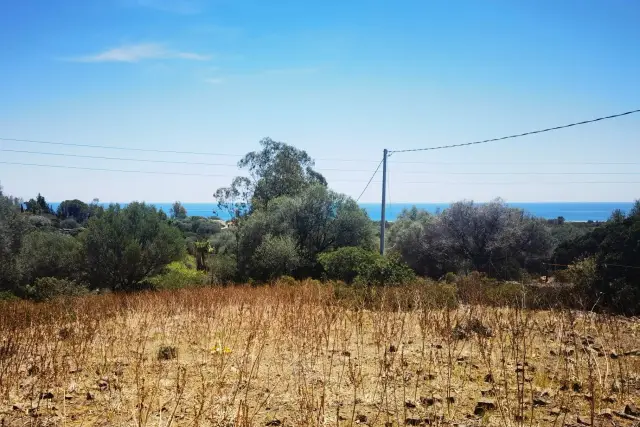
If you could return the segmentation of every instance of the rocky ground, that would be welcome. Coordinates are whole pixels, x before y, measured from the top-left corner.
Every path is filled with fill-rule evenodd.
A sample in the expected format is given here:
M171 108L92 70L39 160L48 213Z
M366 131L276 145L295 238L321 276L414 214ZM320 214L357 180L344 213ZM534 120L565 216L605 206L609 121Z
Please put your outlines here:
M142 425L261 426L352 425L389 426L412 425L571 425L640 426L640 320L568 311L537 311L469 306L451 310L435 309L417 297L415 306L407 310L375 310L339 304L325 291L304 287L295 292L287 289L223 289L128 297L126 304L114 298L79 305L53 321L19 326L24 337L2 330L0 356L0 389L3 394L0 415L0 425L137 426ZM103 304L122 305L107 316L98 315Z

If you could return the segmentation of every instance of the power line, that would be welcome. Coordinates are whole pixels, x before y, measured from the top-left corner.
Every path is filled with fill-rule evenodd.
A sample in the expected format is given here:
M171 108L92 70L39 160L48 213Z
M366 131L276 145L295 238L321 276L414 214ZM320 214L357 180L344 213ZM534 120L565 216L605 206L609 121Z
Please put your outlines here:
M232 167L237 167L237 164L201 162L181 161L147 159L120 157L101 156L46 152L25 150L19 150L0 148L0 151L6 152L64 157L125 161L149 163L174 164L183 165L192 165ZM632 172L441 172L419 171L402 171L398 174L444 175L640 175L640 173ZM371 172L370 169L321 168L317 170L322 172L329 171L352 172Z
M380 167L382 164L384 160L380 160L380 161L377 167L362 192L358 197L356 200L356 202L358 202L367 189L371 183L374 177L378 172Z
M0 137L0 141L23 142L28 143L75 147L104 149L141 152L148 152L170 154L202 155L207 156L244 157L244 154L236 154L209 152L186 151L155 149L150 149L105 145L82 144L63 142L37 140ZM328 161L351 162L377 162L377 160L359 159L322 158L319 158L314 160Z
M0 140L5 141L23 142L30 143L78 147L93 148L117 150L129 151L148 152L175 154L205 155L214 156L243 157L243 155L230 154L224 153L200 152L170 150L154 149L150 149L104 145L80 144L72 143L37 140L6 138L2 137Z
M218 166L230 166L237 167L237 164L229 164L215 163L199 162L177 161L164 160L146 159L101 156L85 155L61 153L44 152L23 150L4 149L3 147L0 151L18 153L45 155L65 157L112 160L123 161L132 161L152 163L177 164L195 165Z
M0 151L16 153L43 155L80 158L109 160L126 161L153 163L172 164L193 165L214 166L237 167L237 164L200 162L182 161L147 159L120 157L86 155L63 153L43 152L39 151L19 150L0 148ZM370 169L352 169L330 168L319 169L319 171L332 171L355 172L370 172Z
M396 150L389 151L391 153L411 152L436 150L475 145L521 137L529 135L543 133L566 128L592 123L628 115L640 112L640 108L622 113L601 117L594 119L582 121L554 127L517 134L502 137L465 143L432 147L412 149Z
M42 164L30 163L14 162L0 161L0 164L16 165L21 166L46 167L45 168L71 169L78 170L101 171L109 172L130 173L150 174L157 175L195 176L206 177L218 177L233 178L235 175L221 174L191 173L156 171L129 170L125 169L112 169L106 168L84 167L78 166L58 165ZM366 182L363 180L332 180L332 182Z

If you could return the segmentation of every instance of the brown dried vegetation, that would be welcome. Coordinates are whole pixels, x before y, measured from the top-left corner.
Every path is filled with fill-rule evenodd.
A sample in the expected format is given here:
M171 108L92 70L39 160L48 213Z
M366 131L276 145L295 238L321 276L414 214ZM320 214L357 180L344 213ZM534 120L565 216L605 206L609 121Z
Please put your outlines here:
M125 295L111 294L36 304L20 301L0 305L0 425L263 426L349 426L357 423L374 426L431 425L632 425L640 420L634 413L640 403L640 324L639 320L570 310L539 310L466 304L455 308L438 307L427 285L371 290L365 299L355 293L346 298L332 286L310 281L295 285L283 284L261 287L223 287Z

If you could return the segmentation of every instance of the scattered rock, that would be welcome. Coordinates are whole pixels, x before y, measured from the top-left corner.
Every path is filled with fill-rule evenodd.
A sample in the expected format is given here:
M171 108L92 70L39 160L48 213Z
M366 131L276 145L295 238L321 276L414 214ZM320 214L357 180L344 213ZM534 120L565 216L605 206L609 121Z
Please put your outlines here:
M468 339L469 335L463 326L457 325L453 328L452 332L452 336L457 340L463 340Z
M351 356L351 353L348 351L344 351L340 354L342 354L342 356L349 357Z
M632 416L639 417L640 415L640 410L637 406L632 403L625 405L624 413Z
M609 419L611 419L613 416L611 409L605 408L607 409L603 409L599 414L599 416Z
M368 420L367 416L362 414L358 414L356 417L356 421L359 423L366 423Z
M282 422L278 419L274 419L269 421L264 425L269 426L281 426L282 424Z
M490 410L494 410L496 407L495 401L492 399L482 399L478 401L474 410L474 414L480 416L484 416L485 412Z
M169 360L177 358L178 350L177 352L177 347L171 346L161 346L158 351L158 355L157 356L158 360Z
M447 397L447 402L451 404L453 404L457 401L456 400L455 396L451 396Z
M615 393L620 392L621 390L621 384L619 380L614 380L611 386L611 391Z
M581 392L582 390L582 385L578 382L574 382L572 385L572 390L577 393Z
M492 389L488 389L484 390L481 390L481 393L482 397L491 397L495 396L495 391Z
M485 376L484 381L489 383L493 383L494 381L493 375L490 373L489 373Z
M420 425L422 422L422 420L421 419L411 418L406 418L405 421L405 425L416 426Z
M606 397L602 398L603 402L610 403L614 403L616 402L616 398L613 396L608 396Z
M22 407L17 404L15 404L12 406L12 410L15 411L22 411Z
M405 407L411 409L416 408L416 404L410 401L406 401L405 403Z
M613 350L610 354L610 358L612 359L616 359L620 356L614 351Z
M556 407L550 410L550 414L554 416L559 416L561 413L561 409Z
M397 352L397 350L396 346L392 345L390 345L389 348L389 353L393 353Z
M640 356L640 349L636 349L628 351L627 351L622 354L625 356Z
M551 403L548 400L542 397L535 397L532 402L534 406L547 406Z
M53 399L54 397L53 393L49 392L44 392L40 394L40 399Z
M430 406L434 405L435 401L436 400L432 397L420 397L420 402L425 406Z
M95 397L92 392L87 392L86 396L86 400L91 401L95 399Z
M99 379L97 386L98 384L98 388L102 391L107 391L109 388L109 384L108 379L104 379L104 378L100 380Z

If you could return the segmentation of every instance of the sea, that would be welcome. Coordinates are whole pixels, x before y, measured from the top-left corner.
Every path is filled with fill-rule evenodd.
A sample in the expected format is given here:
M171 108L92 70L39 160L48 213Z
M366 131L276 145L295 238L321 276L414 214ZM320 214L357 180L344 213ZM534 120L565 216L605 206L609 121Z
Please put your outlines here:
M632 207L634 202L524 202L522 203L506 203L512 207L520 208L533 215L547 219L554 219L560 216L564 217L566 221L578 222L595 221L606 221L613 211L619 209L627 213ZM393 222L404 209L408 209L413 206L434 213L441 211L449 207L450 203L393 203L386 206L386 219ZM205 217L218 216L223 219L230 219L221 212L216 212L216 203L182 203L189 216L201 216ZM372 203L359 203L372 220L380 220L381 216L380 204ZM151 202L150 204L169 213L172 203L158 202ZM58 203L52 203L53 208L57 209ZM107 208L110 203L99 203Z

